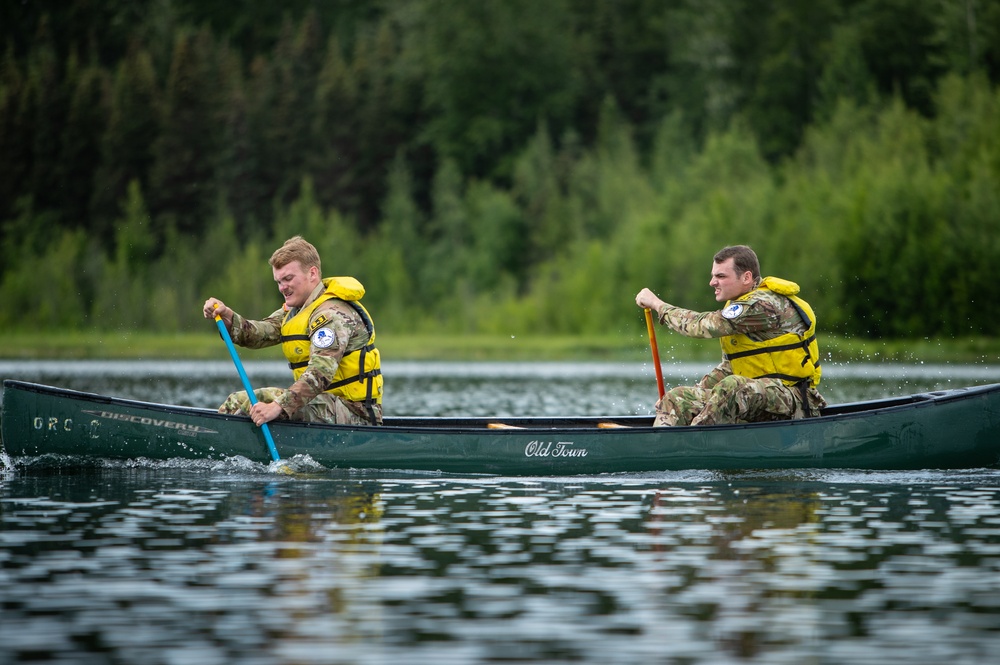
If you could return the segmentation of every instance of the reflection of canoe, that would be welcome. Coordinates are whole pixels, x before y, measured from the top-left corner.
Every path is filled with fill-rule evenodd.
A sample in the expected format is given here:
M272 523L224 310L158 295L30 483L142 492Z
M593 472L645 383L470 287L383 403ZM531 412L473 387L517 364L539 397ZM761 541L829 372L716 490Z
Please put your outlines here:
M692 469L854 468L871 469L974 468L1000 463L1000 384L831 406L821 418L770 423L653 429L650 416L556 418L552 417L506 418L499 428L493 418L387 418L384 427L271 423L276 446L284 458L306 453L325 467L400 469L519 475L552 475ZM221 458L238 455L265 463L270 459L260 431L245 417L222 415L207 409L164 405L114 398L10 380L3 382L2 436L6 452L15 459L46 454L109 458Z

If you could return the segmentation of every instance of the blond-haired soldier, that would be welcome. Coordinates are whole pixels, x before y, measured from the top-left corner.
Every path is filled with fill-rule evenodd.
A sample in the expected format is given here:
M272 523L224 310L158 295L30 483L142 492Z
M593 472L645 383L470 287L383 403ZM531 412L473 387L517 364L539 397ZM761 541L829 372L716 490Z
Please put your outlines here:
M247 394L242 391L231 394L218 410L223 413L244 413L258 425L279 419L348 424L382 424L382 378L373 320L360 301L365 291L361 283L353 277L322 278L320 258L316 248L299 235L286 241L270 258L274 279L284 299L283 306L261 321L246 319L214 297L205 301L202 312L207 319L221 316L235 344L248 348L263 348L280 344L292 370L294 383L286 389L269 387L256 390L257 403L251 407Z

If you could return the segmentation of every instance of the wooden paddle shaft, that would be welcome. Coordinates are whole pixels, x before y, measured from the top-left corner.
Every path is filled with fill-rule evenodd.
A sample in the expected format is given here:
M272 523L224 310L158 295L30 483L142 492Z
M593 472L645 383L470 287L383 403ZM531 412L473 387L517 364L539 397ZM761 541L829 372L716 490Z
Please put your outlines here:
M662 373L662 369L659 356L651 310L647 308L645 310L645 317L656 377L659 396L662 399L665 393L664 383Z

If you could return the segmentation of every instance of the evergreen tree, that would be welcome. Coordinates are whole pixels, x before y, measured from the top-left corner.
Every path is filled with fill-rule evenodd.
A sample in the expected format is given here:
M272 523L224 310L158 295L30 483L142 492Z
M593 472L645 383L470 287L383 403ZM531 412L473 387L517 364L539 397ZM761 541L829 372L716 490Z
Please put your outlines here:
M357 185L360 160L359 125L361 120L359 105L360 90L352 69L342 53L340 41L332 36L327 44L325 58L317 81L315 125L312 130L319 148L312 153L310 172L316 185L318 199L326 206L354 213L361 208L361 192Z
M358 208L349 212L356 215L363 230L372 230L379 219L388 213L379 206L393 186L389 181L398 155L402 153L407 161L413 160L413 165L407 164L410 178L418 178L421 185L426 181L419 169L423 165L413 157L418 154L420 120L419 98L422 93L418 86L420 82L400 60L405 57L394 26L389 19L379 22L372 34L359 38L353 57L353 76L360 93L357 102L357 116L347 121L357 127L357 147L351 168L355 171L353 189L358 201ZM424 187L413 187L409 193L421 204L427 204Z
M68 86L60 71L57 61L58 56L45 24L39 28L39 43L32 51L27 66L27 79L24 91L25 125L31 140L25 166L27 174L26 194L32 197L36 210L50 210L60 218L65 218L67 212L61 208L61 184L58 171L60 167L62 128L68 112Z
M428 305L460 300L469 294L469 266L472 259L472 220L465 204L462 177L457 165L453 160L445 160L435 176L432 193L432 215L428 223L427 258L420 267L421 295ZM459 308L459 301L454 305Z
M252 120L252 104L249 98L253 91L248 91L239 54L229 49L223 49L218 63L222 87L222 128L223 136L218 157L216 176L219 188L218 197L222 208L232 215L236 230L242 235L264 235L271 210L271 198L265 191L262 183L261 164L262 156Z
M177 38L166 85L160 117L161 132L153 146L153 162L150 179L152 197L151 208L154 216L172 219L181 233L194 233L204 227L215 207L215 176L217 171L218 139L222 135L219 99L220 84L215 65L216 49L211 35L204 28L196 33L182 33Z
M860 26L861 46L868 67L872 73L880 92L887 97L898 93L908 105L924 114L929 114L932 104L932 94L935 82L942 72L940 46L935 43L935 15L939 8L939 0L863 0L850 10L851 22Z
M31 152L32 132L27 101L27 80L14 56L13 49L9 44L0 63L0 155L5 156L0 161L0 220L6 219L14 214L14 206L17 198L23 196L27 187Z
M273 55L267 66L270 72L265 79L268 85L264 98L263 117L258 118L258 135L261 156L259 164L267 190L281 203L289 203L298 194L295 190L305 173L309 153L315 143L313 132L316 98L316 83L321 61L321 43L315 13L309 13L298 27L286 20Z
M58 207L68 216L68 224L96 231L95 224L88 224L91 197L96 185L94 166L101 163L100 144L97 138L106 132L108 77L103 70L95 66L82 66L72 57L66 77L67 86L71 87L67 116L61 130L61 141L60 158L56 166L56 176L61 186L61 202Z
M160 99L151 55L137 44L134 44L117 67L108 97L107 124L100 143L100 153L91 196L91 229L110 246L112 220L118 217L130 182L136 182L141 189L146 190L152 159L152 147L159 128L156 116Z
M861 51L860 35L857 26L850 24L835 27L831 36L823 51L824 65L817 86L814 116L821 122L830 121L839 103L844 99L859 107L865 106L876 97L874 81Z
M573 66L573 21L565 0L552 0L542 3L531 0L510 0L506 2L469 3L462 0L423 0L421 22L413 35L421 66L428 74L425 93L425 109L429 115L424 134L439 156L456 160L466 175L509 177L512 153L535 131L539 119L561 129L571 116L579 91L579 77Z

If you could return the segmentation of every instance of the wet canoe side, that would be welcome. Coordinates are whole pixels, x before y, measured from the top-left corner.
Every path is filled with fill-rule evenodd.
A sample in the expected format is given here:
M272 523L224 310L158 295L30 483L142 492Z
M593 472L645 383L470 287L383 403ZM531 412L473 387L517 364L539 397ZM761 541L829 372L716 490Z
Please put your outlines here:
M325 467L419 470L514 475L556 475L694 469L722 470L804 468L905 469L986 467L1000 463L1000 384L834 406L822 417L808 420L704 427L652 428L649 416L503 419L507 429L490 429L490 418L389 418L383 428L272 422L272 434L282 458L306 453ZM218 459L238 455L267 464L270 458L260 432L246 417L220 415L213 410L146 403L10 380L4 382L2 428L5 451L14 458L49 454L103 458ZM599 428L598 423L611 421L625 427Z

